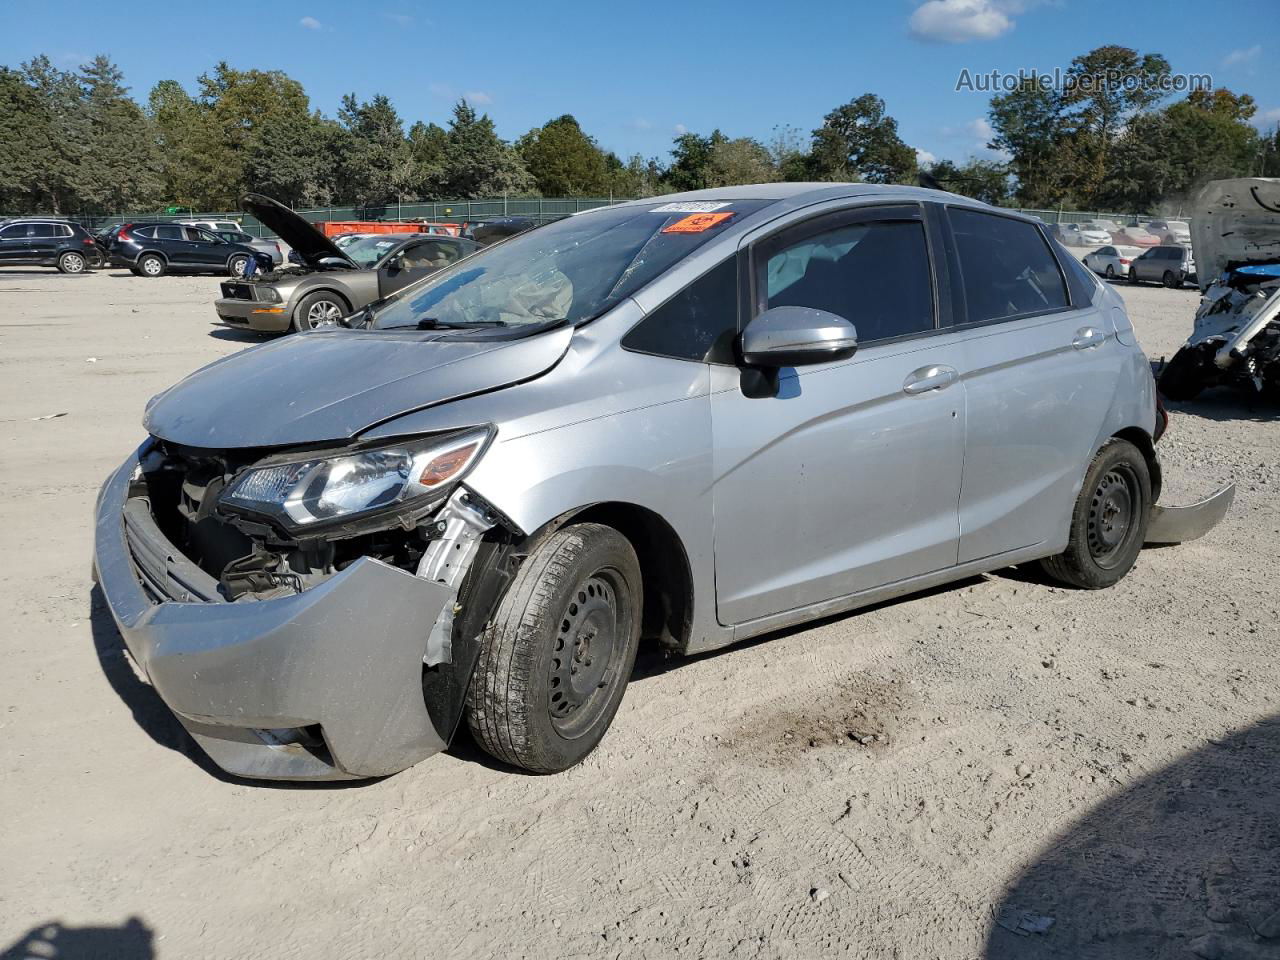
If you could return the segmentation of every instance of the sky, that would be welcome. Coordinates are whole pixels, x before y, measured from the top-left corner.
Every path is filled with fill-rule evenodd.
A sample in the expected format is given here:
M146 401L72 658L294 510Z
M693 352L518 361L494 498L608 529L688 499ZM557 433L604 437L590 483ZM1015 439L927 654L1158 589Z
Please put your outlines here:
M754 137L767 142L777 128L792 126L807 135L832 108L868 91L882 96L904 140L926 158L986 157L988 93L955 89L964 70L970 75L1065 68L1073 57L1110 42L1165 55L1175 72L1211 74L1214 85L1253 95L1259 108L1256 124L1269 129L1280 121L1280 39L1275 39L1277 0L1223 3L1057 0L882 0L878 3L690 0L638 3L399 0L371 3L306 0L265 4L165 4L153 6L60 0L55 18L44 4L0 2L0 63L13 67L41 52L66 69L103 52L121 67L134 96L143 102L155 82L174 78L194 92L196 77L223 58L236 68L280 69L302 82L314 106L333 117L343 94L389 94L407 126L416 119L446 124L454 100L464 95L494 119L499 134L510 140L554 117L570 112L605 149L667 160L673 137L686 131Z

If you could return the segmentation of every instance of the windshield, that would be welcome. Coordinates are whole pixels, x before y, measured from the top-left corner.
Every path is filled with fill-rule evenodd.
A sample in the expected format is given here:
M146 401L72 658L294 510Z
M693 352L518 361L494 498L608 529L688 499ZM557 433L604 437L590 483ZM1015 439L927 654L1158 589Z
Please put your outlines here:
M341 246L342 252L362 267L370 267L388 252L402 242L403 238L392 235L376 235L356 238Z
M666 271L717 234L773 201L753 200L660 203L612 207L568 217L504 241L403 290L375 312L373 328L491 324L507 326L569 322L575 324L594 318Z

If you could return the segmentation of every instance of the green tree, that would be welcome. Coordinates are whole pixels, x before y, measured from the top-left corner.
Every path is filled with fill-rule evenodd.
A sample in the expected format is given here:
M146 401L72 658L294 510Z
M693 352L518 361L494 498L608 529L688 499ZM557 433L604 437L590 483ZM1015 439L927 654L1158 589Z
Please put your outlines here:
M233 163L231 151L210 111L187 93L177 81L166 80L158 82L150 93L148 109L160 158L159 173L163 198L166 202L210 211L225 203L239 186L228 182L225 169Z
M247 190L262 193L290 206L314 206L332 202L336 195L337 185L333 144L344 132L332 121L324 118L317 112L308 116L285 116L278 122L262 130L249 147L243 168Z
M1062 143L1071 129L1064 118L1061 100L1055 91L1045 89L1028 77L1016 89L991 99L989 117L994 134L988 146L1008 153L1011 157L1009 167L1017 180L1016 198L1020 205L1035 207L1055 206L1062 198L1062 180L1059 162Z
M408 136L408 150L412 165L416 193L423 198L435 198L441 196L441 188L444 177L444 166L448 143L448 133L434 122L429 124L418 121L411 126Z
M597 196L608 192L610 185L608 160L594 139L585 134L574 116L565 114L527 133L517 141L516 147L543 196Z
M666 182L673 190L680 191L695 190L707 187L712 153L717 145L727 142L727 138L716 128L708 138L691 132L682 133L674 139L674 147L671 153L674 162L666 170Z
M450 198L465 199L488 196L528 194L535 189L535 183L519 154L496 135L493 122L487 115L479 115L464 98L455 105L446 137L441 191Z
M412 158L404 134L401 119L387 96L378 93L369 102L359 102L352 93L343 97L338 119L347 132L341 157L342 181L349 199L363 205L385 204L409 193L414 185Z
M896 120L886 112L884 100L868 92L826 114L822 126L814 131L812 152L814 171L820 179L836 181L859 180L882 183L899 183L914 182L917 168L914 150L898 137Z
M946 190L994 205L1004 205L1010 198L1009 174L1004 164L970 157L964 164L959 165L949 160L941 160L931 166L927 172Z
M710 187L772 182L779 179L779 172L767 148L752 138L736 138L719 142L712 146L707 167L706 183Z
M77 177L77 191L82 207L96 212L123 211L149 205L160 199L162 190L156 146L150 121L123 85L123 74L106 56L100 55L80 70L87 124L85 150Z
M45 198L45 174L51 148L51 119L44 103L22 74L6 67L0 67L0 211L22 213L36 212Z
M86 144L88 137L88 120L83 101L83 89L76 74L55 68L47 56L41 55L22 65L24 76L41 104L37 120L48 140L40 154L42 165L41 181L32 200L37 208L56 214L74 211L79 203L77 185L86 157Z

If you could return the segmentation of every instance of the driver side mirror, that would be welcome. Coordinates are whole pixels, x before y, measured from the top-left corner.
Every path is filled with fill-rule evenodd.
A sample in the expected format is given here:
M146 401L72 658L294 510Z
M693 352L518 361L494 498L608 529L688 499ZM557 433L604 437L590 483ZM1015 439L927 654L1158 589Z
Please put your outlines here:
M856 330L853 324L835 314L815 308L796 306L780 306L766 310L749 323L741 337L741 352L743 360L747 365L770 368L804 365L846 359L854 354L857 348Z

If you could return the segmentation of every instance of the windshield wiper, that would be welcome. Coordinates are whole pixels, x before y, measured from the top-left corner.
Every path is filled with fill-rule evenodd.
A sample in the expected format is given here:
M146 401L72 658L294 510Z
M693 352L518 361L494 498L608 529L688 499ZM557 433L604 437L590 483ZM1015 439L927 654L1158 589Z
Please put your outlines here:
M504 327L509 325L504 321L497 320L489 321L441 321L433 317L423 317L416 322L415 329L420 330L449 329L463 329L477 327Z

